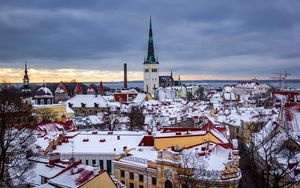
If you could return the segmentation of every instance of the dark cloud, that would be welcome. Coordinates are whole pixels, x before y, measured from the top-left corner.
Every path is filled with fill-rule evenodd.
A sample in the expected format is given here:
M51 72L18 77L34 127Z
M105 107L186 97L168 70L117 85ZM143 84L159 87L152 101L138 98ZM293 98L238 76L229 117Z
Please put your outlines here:
M149 16L153 18L154 41L157 55L161 63L161 71L172 69L183 74L234 75L240 76L247 75L268 75L274 71L288 70L299 77L300 73L299 65L300 55L299 16L300 2L296 0L288 1L211 1L181 1L177 0L169 1L113 1L109 0L99 1L74 1L56 0L8 1L0 0L0 67L21 67L25 59L29 60L32 67L52 69L63 68L97 69L113 71L120 70L122 62L127 62L131 70L138 71L142 69L142 62L147 50L147 35Z

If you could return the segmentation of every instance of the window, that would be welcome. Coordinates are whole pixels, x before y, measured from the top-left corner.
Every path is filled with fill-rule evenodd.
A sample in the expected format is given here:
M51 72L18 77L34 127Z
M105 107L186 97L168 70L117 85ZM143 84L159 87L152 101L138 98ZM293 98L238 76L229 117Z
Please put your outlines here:
M152 68L152 72L158 72L157 69L158 68Z
M125 185L125 181L121 180L121 182L124 186Z
M103 160L99 160L99 163L100 169L103 169Z
M139 185L139 188L144 188L144 186L143 185Z
M134 178L134 173L132 172L131 171L129 175L130 177L129 178L133 180Z
M86 161L86 165L89 165L89 161L87 159Z
M125 177L125 171L123 170L120 171L121 177Z
M236 133L239 133L239 128L236 128Z
M48 179L45 177L41 176L41 184L44 184L48 182Z
M134 188L134 184L132 183L130 183L129 186L129 188Z
M139 181L142 182L144 181L144 176L143 175L139 175Z
M149 69L145 69L145 72L149 72Z
M96 164L96 160L92 160L92 165L95 166Z
M111 160L107 160L107 170L108 174L111 174L112 168L112 161Z
M154 177L152 177L152 185L157 185L157 179Z

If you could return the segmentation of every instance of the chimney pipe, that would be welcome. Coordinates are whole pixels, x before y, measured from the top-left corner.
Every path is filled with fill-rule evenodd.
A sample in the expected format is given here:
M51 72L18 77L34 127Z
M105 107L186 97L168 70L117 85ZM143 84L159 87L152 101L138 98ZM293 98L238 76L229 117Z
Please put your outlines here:
M127 89L128 88L127 79L127 63L124 63L124 89Z

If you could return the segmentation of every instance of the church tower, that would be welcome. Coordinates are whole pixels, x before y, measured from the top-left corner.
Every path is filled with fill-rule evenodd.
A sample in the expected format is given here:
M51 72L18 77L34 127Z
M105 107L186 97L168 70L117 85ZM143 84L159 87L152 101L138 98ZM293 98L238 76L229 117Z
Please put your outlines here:
M154 49L153 38L152 29L151 16L150 18L149 36L148 41L148 52L147 59L144 60L144 91L151 94L152 95L154 94L154 90L159 87L159 63L157 59L156 57L155 59Z
M27 62L25 62L25 67L23 81L23 86L21 91L24 96L29 96L31 93L30 85L29 84L29 79L30 81L28 74L27 66Z

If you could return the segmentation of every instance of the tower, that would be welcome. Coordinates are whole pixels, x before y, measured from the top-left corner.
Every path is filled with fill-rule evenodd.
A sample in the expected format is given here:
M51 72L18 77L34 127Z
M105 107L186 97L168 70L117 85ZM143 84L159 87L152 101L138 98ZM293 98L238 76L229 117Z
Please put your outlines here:
M21 91L23 95L28 96L30 96L31 92L31 89L29 83L29 79L30 81L28 74L27 66L27 62L25 61L24 77L23 78L23 86Z
M147 58L144 62L144 91L151 94L152 95L154 94L154 90L159 87L159 63L157 59L158 58L155 58L154 50L153 37L152 29L151 16L150 18L149 34L148 41L148 51Z

